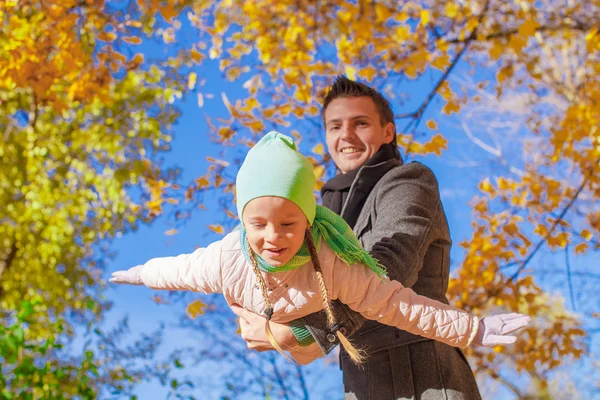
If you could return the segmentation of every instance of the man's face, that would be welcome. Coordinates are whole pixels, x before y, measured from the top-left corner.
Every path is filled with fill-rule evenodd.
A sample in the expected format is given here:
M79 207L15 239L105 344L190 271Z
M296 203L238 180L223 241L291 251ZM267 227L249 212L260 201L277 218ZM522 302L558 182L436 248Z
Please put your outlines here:
M308 225L307 219L300 207L291 201L280 197L267 196L251 200L243 209L243 224L246 229L248 242L253 251L274 267L285 265L301 248Z
M327 108L324 115L328 150L338 168L344 173L359 168L377 152L382 144L392 142L395 130L392 122L382 126L380 117L375 104L370 97L350 97L348 98L338 98L332 101Z

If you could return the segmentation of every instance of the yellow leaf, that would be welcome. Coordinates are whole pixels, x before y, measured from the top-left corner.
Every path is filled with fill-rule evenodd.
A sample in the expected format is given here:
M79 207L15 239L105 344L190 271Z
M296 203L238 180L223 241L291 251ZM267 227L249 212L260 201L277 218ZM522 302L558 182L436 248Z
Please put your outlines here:
M380 22L384 23L393 15L391 6L381 4L379 3L375 3L375 10L377 21Z
M178 231L178 230L173 228L173 229L168 230L164 232L166 234L164 235L170 236L175 235Z
M585 229L581 231L580 235L587 241L591 240L592 236L593 238L593 233Z
M197 75L195 72L191 72L188 76L188 81L187 86L189 90L193 90L195 86L197 79Z
M536 31L537 27L537 26L536 22L530 19L527 19L518 29L518 35L523 38L526 38L534 35Z
M345 74L348 78L352 80L356 80L356 70L354 67L350 66L346 66L345 69Z
M225 141L231 139L235 133L236 132L232 129L228 127L221 127L218 131L218 136L220 136L223 141Z
M368 81L371 81L376 77L377 73L376 69L372 66L368 66L368 67L361 69L358 74L362 78Z
M442 71L445 71L447 67L451 64L450 58L448 54L443 54L438 57L437 57L432 61L431 66L438 69Z
M102 41L109 42L111 42L115 40L117 36L114 32L102 32L98 34L97 38Z
M209 225L208 228L214 232L218 234L219 234L223 235L225 231L224 230L223 226L219 225Z
M319 166L315 166L313 170L317 180L321 179L323 176L325 172L325 167L321 165L317 165Z
M587 243L584 242L579 244L575 247L575 254L584 254L587 250L589 247Z
M163 31L162 36L164 43L167 44L175 42L175 31L172 26Z
M318 143L312 150L312 152L318 155L323 155L324 153L324 146L322 143Z
M460 110L460 105L455 101L450 100L443 108L442 111L443 112L447 115L451 115L453 113L458 113Z
M485 178L484 180L480 182L479 186L479 190L485 193L492 195L494 194L495 190L491 183L490 182L489 178Z
M190 316L190 318L194 319L198 316L204 314L204 309L206 305L203 301L198 299L189 304L186 309L186 313Z
M435 120L431 119L427 121L427 127L432 130L434 130L438 129L438 126Z
M132 20L127 20L125 23L126 26L130 26L135 28L139 28L142 27L142 23L140 21Z
M489 50L489 54L491 59L493 60L497 60L501 57L505 50L504 45L500 40L493 40L492 45Z
M203 177L197 178L195 181L197 190L198 189L200 189L211 186L209 181L206 177L202 176Z
M430 20L430 14L429 10L421 10L420 15L420 24L423 26L429 24Z
M445 15L450 18L452 18L456 17L460 9L460 5L458 2L452 1L447 1L445 5Z
M439 156L441 155L441 151L447 149L447 140L441 134L437 134L428 142L423 145L423 150L424 154L434 153Z

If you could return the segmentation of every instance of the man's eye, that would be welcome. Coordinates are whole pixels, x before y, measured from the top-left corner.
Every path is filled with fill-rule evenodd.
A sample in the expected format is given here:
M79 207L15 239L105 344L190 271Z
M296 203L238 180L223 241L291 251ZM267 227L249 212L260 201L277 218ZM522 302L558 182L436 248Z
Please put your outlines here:
M340 126L333 126L328 130L332 131L339 130L340 128Z
M356 124L359 126L364 126L368 125L368 123L364 121L360 121Z

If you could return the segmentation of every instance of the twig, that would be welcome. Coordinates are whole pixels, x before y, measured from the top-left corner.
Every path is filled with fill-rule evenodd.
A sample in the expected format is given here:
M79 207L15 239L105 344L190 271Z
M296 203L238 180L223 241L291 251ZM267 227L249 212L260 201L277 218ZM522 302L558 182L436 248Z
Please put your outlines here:
M303 396L304 400L309 400L309 395L304 377L304 374L300 365L296 363L296 368L300 382L301 390L302 388Z
M565 247L565 260L567 275L567 280L568 284L571 303L574 311L576 311L576 305L575 301L574 294L572 279L571 269L569 253L569 248L568 243Z

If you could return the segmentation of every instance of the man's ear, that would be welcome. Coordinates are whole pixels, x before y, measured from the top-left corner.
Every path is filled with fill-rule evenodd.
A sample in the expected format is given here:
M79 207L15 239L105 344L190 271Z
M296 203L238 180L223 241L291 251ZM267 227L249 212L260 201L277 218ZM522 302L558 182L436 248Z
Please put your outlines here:
M392 141L395 136L395 126L392 122L388 122L385 127L384 134L384 142L388 144L392 142Z

